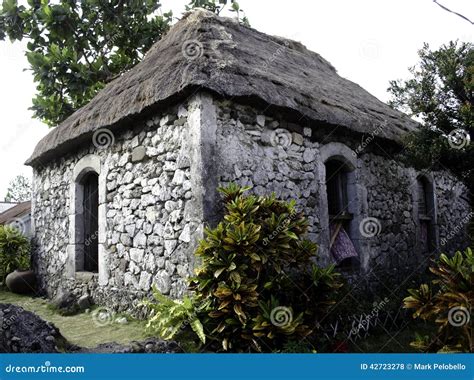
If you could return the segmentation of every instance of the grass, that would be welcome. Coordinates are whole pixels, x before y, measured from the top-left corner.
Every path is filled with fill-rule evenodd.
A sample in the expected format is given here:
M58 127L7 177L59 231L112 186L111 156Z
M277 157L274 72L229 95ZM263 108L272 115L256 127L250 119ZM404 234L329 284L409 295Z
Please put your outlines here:
M113 342L124 344L128 343L134 340L143 340L146 336L144 333L146 321L142 321L134 320L127 316L128 324L109 323L102 326L98 324L94 321L92 313L83 313L71 316L62 316L55 310L50 305L45 299L19 295L0 289L0 303L4 303L13 304L35 313L43 319L52 323L59 329L62 335L71 343L83 347L92 348L102 343ZM114 319L122 316L124 315L115 315Z

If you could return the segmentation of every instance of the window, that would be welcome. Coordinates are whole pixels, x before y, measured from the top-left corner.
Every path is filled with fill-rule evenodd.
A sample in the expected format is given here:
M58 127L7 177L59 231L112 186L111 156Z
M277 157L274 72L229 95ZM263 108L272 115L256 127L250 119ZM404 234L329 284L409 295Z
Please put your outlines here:
M434 199L434 192L432 183L425 177L423 176L417 179L418 209L418 215L420 228L419 235L419 239L421 246L422 253L428 253L433 252L436 248L436 238L434 218L435 218Z
M84 258L83 267L84 271L93 272L98 272L98 177L97 173L91 172L86 175L81 182L83 190L83 215L82 226L80 226L83 230L82 236L84 237L83 245L84 249Z
M349 177L351 172L345 163L336 159L330 159L325 163L326 175L327 203L328 207L330 234L330 249L332 256L336 261L339 267L350 269L354 268L359 262L357 253L350 234L354 231L353 225L353 216L349 211L350 204L349 193Z

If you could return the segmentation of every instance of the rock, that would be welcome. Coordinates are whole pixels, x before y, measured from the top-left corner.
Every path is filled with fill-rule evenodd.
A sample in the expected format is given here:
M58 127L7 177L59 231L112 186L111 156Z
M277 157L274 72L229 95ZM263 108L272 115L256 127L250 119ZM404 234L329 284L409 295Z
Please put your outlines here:
M123 324L128 324L128 321L126 317L120 317L118 318L114 321L118 324L125 325Z
M57 308L59 312L63 315L70 315L74 314L78 312L77 298L70 292L66 290L59 290L55 297L53 298L52 302L53 306Z
M258 115L257 114L256 119L257 124L263 127L265 126L265 116L263 115Z
M145 158L146 154L146 148L143 146L138 146L133 149L132 154L131 161L133 162L137 162L141 161Z
M137 234L133 240L133 246L136 247L146 247L146 243L147 239L146 235L141 231L137 233Z
M45 321L35 314L17 306L6 304L0 304L0 353L58 353L58 347L65 347L69 344L54 325Z
M80 310L84 310L89 309L92 305L90 298L87 294L86 294L82 296L77 300L77 304Z
M179 240L189 243L191 239L191 235L190 228L189 224L186 224L181 233L179 237Z
M130 259L137 263L142 263L144 256L144 249L132 248L130 250Z

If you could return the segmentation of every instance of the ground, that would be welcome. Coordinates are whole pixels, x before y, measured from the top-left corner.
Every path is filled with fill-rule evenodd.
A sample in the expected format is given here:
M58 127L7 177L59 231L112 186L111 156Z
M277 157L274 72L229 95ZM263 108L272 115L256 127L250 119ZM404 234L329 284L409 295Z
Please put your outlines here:
M114 342L124 344L139 340L143 340L146 336L144 332L145 328L145 321L138 321L126 316L129 322L127 324L111 323L100 325L94 322L92 312L88 313L83 313L72 316L61 316L52 308L47 301L41 298L33 298L29 296L23 296L0 290L0 303L10 303L22 307L26 310L33 312L45 320L51 322L59 329L61 333L70 343L82 347L91 348L103 343ZM115 319L123 317L123 315L114 315Z

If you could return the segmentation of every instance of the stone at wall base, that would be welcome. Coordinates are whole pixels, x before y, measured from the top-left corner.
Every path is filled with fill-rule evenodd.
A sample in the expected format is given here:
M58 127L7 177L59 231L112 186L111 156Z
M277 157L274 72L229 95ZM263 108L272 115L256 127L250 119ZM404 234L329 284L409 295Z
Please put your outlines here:
M30 294L35 293L36 289L36 278L34 272L31 270L15 270L15 271L6 276L6 285L11 292L19 294Z

